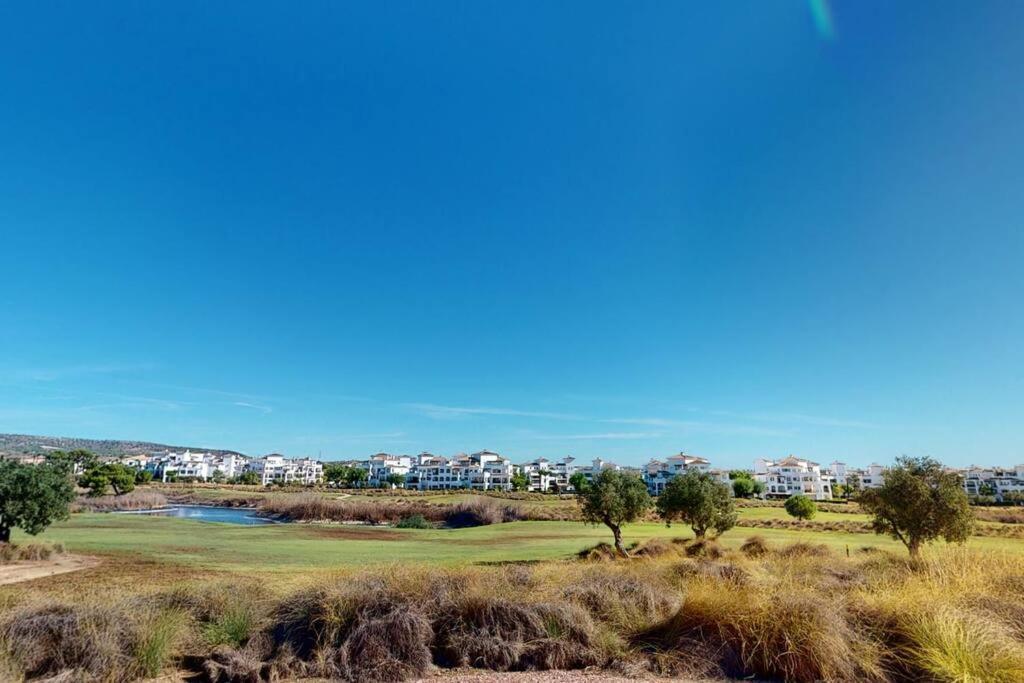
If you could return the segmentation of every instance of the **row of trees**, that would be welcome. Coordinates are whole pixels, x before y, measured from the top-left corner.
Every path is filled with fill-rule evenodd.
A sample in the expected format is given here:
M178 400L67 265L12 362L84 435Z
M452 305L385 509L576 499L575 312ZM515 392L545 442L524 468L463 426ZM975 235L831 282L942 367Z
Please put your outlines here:
M729 530L737 523L737 511L728 486L708 474L690 471L671 480L655 503L640 476L619 471L603 470L589 482L581 475L574 475L572 480L585 523L606 525L612 532L616 551L623 556L627 554L622 541L621 526L642 519L652 507L668 526L677 521L690 525L696 537L702 538L711 530L717 535ZM902 457L885 474L882 486L862 492L857 498L861 506L872 518L872 526L875 533L888 535L904 544L912 557L917 557L923 546L941 538L948 542L965 542L973 531L974 517L958 475L947 471L935 459ZM785 505L787 512L796 518L809 519L816 513L815 501L798 494L787 499ZM735 493L736 483L746 478L737 476L731 479Z

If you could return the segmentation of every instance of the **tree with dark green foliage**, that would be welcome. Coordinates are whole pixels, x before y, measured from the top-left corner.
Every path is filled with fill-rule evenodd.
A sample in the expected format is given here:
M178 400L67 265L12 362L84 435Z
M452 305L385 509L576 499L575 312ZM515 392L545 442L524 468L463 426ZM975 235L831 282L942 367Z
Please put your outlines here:
M895 466L885 471L881 487L867 490L859 496L860 507L873 516L872 525L876 533L889 535L906 546L912 558L918 558L922 545L941 538L949 542L964 543L972 532L975 520L959 475L945 470L939 461L926 457L917 458L905 456L897 459Z
M260 484L260 477L256 471L248 470L243 472L235 477L235 484L244 485L254 486Z
M69 505L74 498L74 489L67 472L62 466L49 463L30 465L5 460L0 462L0 543L9 543L12 528L19 528L31 535L38 534L55 521L66 519L69 513Z
M753 496L754 492L754 479L740 477L732 479L732 489L736 498L749 498Z
M669 527L674 520L689 524L697 538L703 538L709 529L713 529L719 535L730 529L735 525L738 516L728 486L710 474L689 469L686 473L676 476L667 483L664 490L657 500L656 507L659 514ZM744 479L734 479L734 485Z
M90 489L89 496L101 496L107 493L108 488L113 488L114 494L119 495L130 492L135 489L136 474L133 469L119 463L105 463L96 465L89 469L80 477L78 482L79 486Z
M144 484L148 484L152 481L153 477L153 473L148 470L141 469L136 471L135 476L135 483L138 485Z
M349 467L346 475L345 482L349 488L362 488L369 479L369 470L359 467Z
M844 488L844 496L848 499L855 498L862 489L862 483L859 475L855 473L851 473L846 476L846 482Z
M570 476L569 483L573 488L574 491L578 493L583 491L588 487L589 483L585 475L581 472L577 472Z
M784 506L788 514L798 519L805 520L809 520L813 518L817 511L817 507L814 501L806 495L800 494L795 494L786 499Z
M616 550L623 557L629 556L622 543L621 525L639 520L652 504L646 485L640 477L629 473L607 469L597 474L590 483L581 490L577 490L576 497L581 509L584 522L591 524L604 524L612 531Z
M347 472L349 468L348 466L338 463L329 463L324 466L323 472L325 480L329 483L339 485L345 482Z
M66 472L69 476L74 472L76 465L80 467L84 470L90 469L98 464L98 457L86 449L76 449L71 451L66 451L60 450L51 452L46 455L46 461L53 466Z
M517 473L512 476L511 481L512 491L525 491L528 487L528 479L526 475L522 473Z
M406 475L402 474L395 473L391 473L386 476L385 481L393 487L403 487L407 479Z

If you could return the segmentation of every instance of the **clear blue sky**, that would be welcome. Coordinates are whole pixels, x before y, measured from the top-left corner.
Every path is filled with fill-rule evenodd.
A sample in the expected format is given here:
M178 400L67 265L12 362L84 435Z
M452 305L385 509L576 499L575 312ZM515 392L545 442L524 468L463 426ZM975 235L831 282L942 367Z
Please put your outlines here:
M516 459L569 454L638 463L686 449L727 467L792 453L822 461L885 462L902 453L930 454L951 464L1024 462L1024 2L752 1L732 2L472 2L8 3L0 17L0 431L145 440L335 458L390 452L498 450Z

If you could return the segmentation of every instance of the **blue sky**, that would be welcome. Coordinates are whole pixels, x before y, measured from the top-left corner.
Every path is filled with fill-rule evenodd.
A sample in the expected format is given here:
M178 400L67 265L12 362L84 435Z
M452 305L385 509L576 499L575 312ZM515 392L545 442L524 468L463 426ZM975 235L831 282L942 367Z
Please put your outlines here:
M822 4L832 24L808 2L588 2L142 3L24 3L1 10L0 60L0 432L134 439L335 458L394 452L498 450L516 459L569 454L638 463L686 449L727 467L791 452L821 461L885 462L902 453L933 455L951 464L1024 462L1024 87L1024 3L838 1Z

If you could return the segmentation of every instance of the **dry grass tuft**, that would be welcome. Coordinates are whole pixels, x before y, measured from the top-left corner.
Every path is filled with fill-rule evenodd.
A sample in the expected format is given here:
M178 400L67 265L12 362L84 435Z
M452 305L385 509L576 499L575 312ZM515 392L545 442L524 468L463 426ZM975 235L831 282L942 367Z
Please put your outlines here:
M764 556L769 550L768 542L761 536L753 536L746 539L740 548L741 552L748 557L755 558Z
M106 512L136 510L146 510L166 507L169 499L158 491L136 490L119 496L109 495L94 497L79 495L72 505L72 512Z
M59 556L65 554L65 548L62 543L48 544L23 544L1 543L0 548L0 565L22 561L39 561L48 560L55 556Z
M714 539L697 539L685 545L685 554L689 557L699 557L711 559L717 559L722 557L723 551L720 545Z

